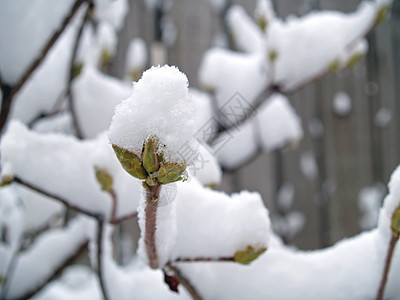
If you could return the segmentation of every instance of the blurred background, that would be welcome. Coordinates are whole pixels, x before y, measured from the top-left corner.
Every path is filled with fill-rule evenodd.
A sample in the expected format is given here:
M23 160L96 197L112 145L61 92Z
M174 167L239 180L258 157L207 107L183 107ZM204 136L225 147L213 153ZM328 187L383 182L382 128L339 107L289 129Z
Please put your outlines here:
M375 225L378 209L386 192L386 187L391 173L400 161L400 0L395 0L390 18L368 35L369 49L365 58L353 68L330 75L290 95L289 99L301 118L304 134L303 140L297 146L260 155L238 171L224 173L223 182L217 188L229 192L235 192L244 189L260 192L271 214L275 229L287 243L303 249L313 249L328 246L341 239L356 234L364 229L370 229ZM148 65L165 63L178 66L180 70L187 74L191 86L200 89L198 71L205 51L214 45L231 46L224 21L224 14L231 5L238 4L244 7L249 15L253 17L256 0L200 0L129 0L130 10L119 36L118 50L109 71L114 76L123 77L128 45L133 38L140 38L145 41L148 53ZM315 9L325 9L350 12L355 10L360 0L277 0L272 2L279 17L286 18L292 14L301 16Z

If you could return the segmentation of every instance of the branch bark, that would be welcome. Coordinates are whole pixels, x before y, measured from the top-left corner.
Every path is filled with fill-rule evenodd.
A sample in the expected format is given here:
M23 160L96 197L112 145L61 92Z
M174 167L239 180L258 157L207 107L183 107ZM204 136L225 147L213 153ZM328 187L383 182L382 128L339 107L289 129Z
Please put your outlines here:
M85 15L81 23L75 40L71 57L69 75L67 90L68 101L72 119L75 130L76 135L79 139L83 138L82 132L77 116L75 106L74 96L72 90L72 82L74 78L75 68L76 57L78 52L79 44L85 25L89 19L91 10L93 6L92 0L86 0L89 4L85 13Z
M14 177L13 181L11 182L14 182L26 187L43 195L51 198L60 202L66 206L68 208L75 211L86 215L93 218L98 219L98 217L101 213L97 212L93 212L74 205L70 203L71 202L59 196L46 191L18 177ZM137 217L137 211L119 218L113 219L112 218L109 222L112 224L118 224L122 222L132 218Z
M98 216L97 221L98 226L97 241L97 271L99 279L101 289L103 297L104 300L109 300L105 284L103 265L102 261L103 249L103 232L104 220L102 216Z
M29 299L35 295L39 292L49 283L58 277L62 273L64 269L70 265L84 253L87 249L87 242L85 242L79 247L77 251L66 259L54 272L37 287L34 289L26 293L22 296L18 298L14 298L11 300L20 300ZM10 298L5 298L6 300Z
M179 281L185 288L187 290L194 300L201 300L202 298L195 288L194 287L190 282L182 273L177 267L170 263L168 263L167 266L169 269L173 271L175 276L177 277Z
M382 276L381 281L376 299L378 300L382 300L384 295L384 292L387 281L391 263L395 247L400 237L396 234L392 234L392 236L389 245L385 262L385 264Z
M178 258L173 261L174 262L232 262L234 261L234 257L220 257L216 258L208 257L201 257L189 258L181 257L183 258Z
M144 239L146 251L150 267L154 269L157 269L159 265L159 261L158 256L155 239L156 229L157 210L158 206L159 197L161 189L161 184L159 183L154 186L150 186L146 193L145 221L145 235Z
M0 114L0 132L2 132L7 121L11 105L15 95L25 84L35 71L40 65L43 61L48 53L57 41L68 25L76 14L82 4L89 0L76 0L69 13L65 18L60 27L52 36L44 47L42 51L39 55L33 62L27 70L19 81L13 86L1 82L0 86L3 94L3 96Z

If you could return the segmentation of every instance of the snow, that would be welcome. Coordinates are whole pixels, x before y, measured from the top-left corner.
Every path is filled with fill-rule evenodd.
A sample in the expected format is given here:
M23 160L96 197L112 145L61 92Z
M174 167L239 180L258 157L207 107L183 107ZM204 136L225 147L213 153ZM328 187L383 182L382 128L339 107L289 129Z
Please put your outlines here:
M390 122L392 119L392 111L387 107L381 107L376 113L374 119L374 121L375 125L381 128L383 128L387 126Z
M358 198L358 202L360 209L362 215L359 221L360 226L363 230L367 230L371 229L375 227L377 223L379 211L385 192L385 188L381 185L376 184L375 186L365 187L360 190Z
M10 267L13 263L13 259L16 252L19 248L21 243L24 226L24 210L17 196L12 187L7 187L0 190L0 258L1 256L0 265L0 276L3 280L9 276ZM0 283L0 294L4 286Z
M295 193L295 188L293 184L289 183L284 183L280 188L278 194L277 203L277 207L279 211L284 212L288 212L291 208L293 204Z
M123 170L104 134L93 140L80 141L72 137L59 134L42 134L30 131L23 125L16 121L12 121L1 142L1 150L2 174L17 176L23 180L48 192L59 196L76 206L110 217L111 205L111 198L109 194L101 190L95 176L95 167L104 168L111 174L114 180L114 190L118 197L117 218L134 212L138 204L141 189L140 182L132 177Z
M213 145L213 152L217 157L220 164L229 169L234 168L246 162L258 151L261 146L268 151L272 151L298 141L303 137L303 132L300 119L297 115L285 96L278 94L274 94L261 105L254 117L251 117L237 127L234 127L221 134Z
M255 20L260 28L265 32L268 27L269 23L273 22L276 18L276 15L271 0L259 0L256 6L254 16L255 14ZM265 28L263 30L263 28L265 24Z
M214 91L217 105L220 108L227 104L237 94L239 94L249 103L253 105L257 97L268 83L268 77L264 55L261 53L250 54L246 53L238 53L219 48L211 48L205 54L202 61L199 72L199 80L201 85L207 90Z
M285 90L290 90L295 88L307 79L312 78L331 69L340 68L352 63L356 57L365 53L366 49L366 44L363 38L364 32L374 24L376 14L379 8L378 4L371 2L362 2L354 13L346 14L338 12L326 11L312 12L302 17L298 18L293 16L285 21L278 20L269 25L268 33L268 43L269 51L274 51L278 54L275 63L275 82ZM293 49L296 49L296 55L293 55Z
M212 129L215 125L214 115L213 104L210 95L194 88L189 88L190 96L191 94L192 102L194 107L196 124L196 138L200 141L204 142L208 142L207 135L201 134L203 129L208 129L209 125Z
M42 228L54 220L55 217L60 216L64 213L64 206L48 197L42 195L36 192L30 190L24 187L15 186L15 192L17 196L21 199L24 207L24 216L25 230L31 231L33 230Z
M73 131L71 114L68 112L63 112L56 115L41 119L35 122L32 126L33 130L38 132L45 133L53 132L54 133L63 133L68 135L72 135Z
M346 92L340 91L334 95L332 104L334 113L340 117L344 117L350 114L352 107L352 101L350 97Z
M195 163L189 166L188 169L189 173L202 183L203 185L208 186L214 186L218 185L221 181L222 177L222 172L216 158L212 153L212 149L205 144L201 143L199 145L199 154L198 158Z
M209 0L209 2L212 6L215 11L218 12L219 12L224 8L226 4L226 0Z
M188 163L191 158L186 155L187 148L196 155L196 144L193 137L195 128L194 111L188 90L188 84L187 77L175 67L164 66L162 67L153 67L145 72L140 80L134 84L133 92L131 96L116 107L115 113L109 131L109 138L111 143L134 153L140 157L142 152L143 143L151 137L155 137L163 147L159 151L163 154L166 161L173 162L183 162Z
M257 115L257 119L260 129L260 135L262 144L265 149L270 151L284 146L292 142L295 142L301 140L303 136L303 132L300 119L286 97L279 94L274 94L260 107Z
M103 74L93 67L91 66L87 66L82 70L82 74L73 81L72 92L74 96L75 106L79 127L80 126L83 136L87 138L93 138L108 128L111 122L114 112L115 106L131 94L131 87L127 84L113 77Z
M124 20L128 12L129 6L127 0L95 0L95 15L99 20L107 22L111 24L117 31L121 30L124 23Z
M41 235L30 248L19 255L16 267L14 271L13 278L8 290L7 296L11 298L18 298L41 284L48 276L52 274L57 267L61 265L66 258L75 253L86 240L83 228L83 220L79 217L70 222L66 228L62 229L52 229Z
M300 169L303 175L308 179L312 181L314 181L318 179L319 171L318 165L314 153L310 151L305 151L307 152L302 153L300 159Z
M140 38L134 38L129 44L126 55L125 70L125 79L131 81L135 81L140 78L133 78L135 74L141 75L147 64L148 60L148 52L146 44L144 40Z
M263 50L262 32L254 23L247 14L242 6L237 5L233 5L228 11L226 17L227 23L231 31L232 37L235 45L238 49L242 51L251 53Z
M254 124L252 120L248 120L242 124L241 124L239 128L234 128L223 133L219 136L216 143L212 146L213 152L217 157L219 163L224 167L229 169L234 168L246 162L257 152L258 148L257 140L254 128Z
M41 113L49 112L57 101L64 98L69 74L69 65L72 49L73 42L76 34L78 24L83 16L81 10L54 45L42 63L37 69L15 97L11 112L11 117L16 118L26 123L31 121ZM25 49L30 47L21 47ZM3 70L1 66L0 70Z
M68 14L72 7L75 1L71 0L59 1L55 2L50 0L23 0L15 1L11 0L1 1L0 8L0 40L4 42L0 44L0 67L2 79L10 85L16 84L22 77L24 73L42 50L56 30L60 27L64 19ZM29 47L25 46L28 39L29 41Z
M238 250L245 250L247 246L252 246L257 249L268 248L269 223L268 212L263 205L262 199L258 193L243 191L240 193L229 196L224 193L205 188L194 178L188 182L177 182L177 194L175 199L177 212L177 231L176 242L171 254L171 259L178 258L184 258L207 257L215 258L222 257L232 257Z

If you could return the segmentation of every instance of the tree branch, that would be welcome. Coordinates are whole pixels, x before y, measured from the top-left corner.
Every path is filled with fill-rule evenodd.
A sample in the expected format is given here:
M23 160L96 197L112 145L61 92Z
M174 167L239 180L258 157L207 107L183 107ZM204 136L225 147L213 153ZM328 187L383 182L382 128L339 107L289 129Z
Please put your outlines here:
M109 298L106 289L104 276L102 259L103 247L103 232L104 220L102 216L98 216L97 221L98 226L97 239L97 271L99 279L101 289L103 297L104 300L108 300Z
M399 235L393 233L390 241L385 262L385 264L382 276L381 281L376 299L378 300L382 300L384 295L384 292L388 277L389 269L390 271L391 262L393 255L395 247L399 239Z
M58 277L62 273L64 269L70 265L78 258L87 250L87 241L85 241L78 249L77 251L67 258L66 259L54 272L37 287L33 290L29 291L22 296L18 298L14 298L11 300L20 300L29 299L35 295L39 292L49 283Z
M170 263L169 262L166 266L174 272L174 274L178 279L181 284L182 282L182 284L192 297L195 300L201 300L202 298L195 288L194 287L190 282L182 273L178 268Z
M60 202L70 209L88 216L97 219L101 213L97 212L93 212L82 208L70 203L69 201L57 195L48 192L43 190L41 188L29 183L22 179L18 177L14 177L12 181L26 187L43 195L51 198ZM132 213L116 219L110 220L111 225L112 224L117 224L132 218L137 217L137 211Z
M8 85L4 81L0 79L0 87L2 91L3 96L0 113L0 132L2 132L4 127L7 122L8 117L12 102L16 93L21 89L28 80L43 61L48 53L56 42L77 12L82 4L89 0L76 0L70 12L66 17L62 23L60 28L56 31L44 47L42 51L39 55L33 62L16 85L12 86Z
M87 2L87 0L76 0L70 12L66 17L60 27L53 35L45 46L40 54L36 59L31 65L17 84L13 88L13 95L17 93L30 77L37 68L42 62L48 53L71 21L83 3Z
M145 235L144 239L147 256L148 256L149 266L154 269L158 269L159 261L158 256L155 239L156 227L157 212L159 197L161 189L161 185L162 184L158 183L154 186L149 186L149 188L146 192L145 222Z
M234 262L234 257L220 257L216 258L208 257L200 257L190 258L180 257L182 258L178 258L171 262L171 263L180 262Z
M83 137L81 127L80 127L76 112L74 97L72 89L72 82L74 78L75 74L75 67L76 57L78 53L79 44L83 31L85 25L89 19L91 11L93 7L93 3L92 0L86 0L89 4L85 13L85 15L81 23L74 43L73 50L71 57L69 75L68 83L67 87L67 91L66 93L68 97L69 108L71 113L73 124L76 132L76 136L80 139L84 138Z

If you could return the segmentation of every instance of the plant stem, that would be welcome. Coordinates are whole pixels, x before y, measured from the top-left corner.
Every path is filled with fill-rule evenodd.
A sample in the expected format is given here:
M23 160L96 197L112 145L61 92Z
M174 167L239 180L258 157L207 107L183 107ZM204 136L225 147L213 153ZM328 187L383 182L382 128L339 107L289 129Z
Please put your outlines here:
M103 265L102 261L103 249L103 237L104 221L103 217L99 216L97 220L98 225L97 242L97 271L99 279L101 289L103 297L104 300L108 300L109 298L106 290L105 283Z
M388 275L390 268L391 262L396 244L397 243L399 239L399 235L395 234L392 234L392 236L389 245L385 262L385 264L380 285L376 299L378 300L382 300L384 295L384 292L388 277Z
M198 292L197 291L190 282L182 273L178 268L170 263L168 263L167 266L169 268L173 271L175 276L177 277L179 281L185 288L187 290L194 300L200 300L202 299Z
M156 241L155 240L157 212L159 197L161 189L161 184L158 184L154 186L150 186L146 193L145 221L145 236L144 241L150 267L154 269L158 269L159 262L156 245Z
M33 185L18 177L14 177L13 182L17 183L39 193L43 195L51 198L60 202L66 206L67 208L83 214L90 217L97 219L99 214L99 212L95 212L88 210L82 208L74 205L70 201L59 196L43 190L42 188ZM132 218L137 217L137 212L134 212L127 215L123 216L119 218L111 219L110 218L109 223L114 224L118 224L122 222Z

